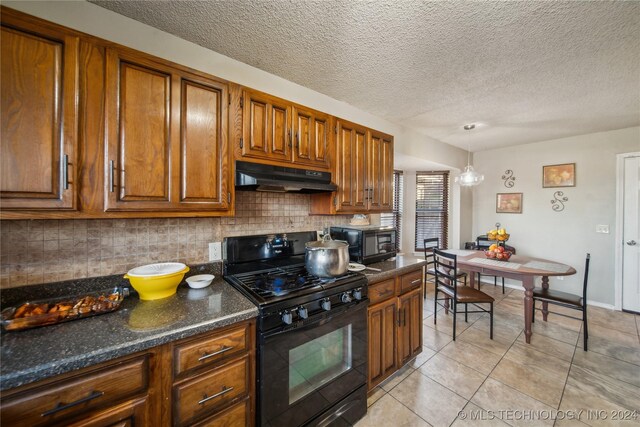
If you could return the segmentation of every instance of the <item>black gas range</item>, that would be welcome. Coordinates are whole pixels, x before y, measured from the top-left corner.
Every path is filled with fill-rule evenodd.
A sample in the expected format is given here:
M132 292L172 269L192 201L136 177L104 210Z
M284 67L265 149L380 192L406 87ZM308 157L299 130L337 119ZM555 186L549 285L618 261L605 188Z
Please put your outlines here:
M304 265L305 242L316 240L316 231L226 238L223 245L224 279L258 305L260 314L257 322L258 354L257 385L257 425L268 426L333 425L352 425L366 413L367 320L366 311L368 305L366 277L359 273L348 273L338 278L322 279L308 274Z

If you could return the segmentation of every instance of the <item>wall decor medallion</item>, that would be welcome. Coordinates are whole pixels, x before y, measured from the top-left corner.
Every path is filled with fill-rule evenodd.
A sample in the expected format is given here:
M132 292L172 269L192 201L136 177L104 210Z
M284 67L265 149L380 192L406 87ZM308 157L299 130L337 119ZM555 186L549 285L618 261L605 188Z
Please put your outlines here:
M557 191L553 194L554 198L551 202L552 206L552 210L558 212L562 211L566 208L564 203L568 201L568 197L564 196L564 193L561 191Z
M515 176L513 176L513 171L509 169L507 169L502 176L501 180L504 180L504 186L508 188L512 188L515 184L515 180L516 180Z
M522 213L522 207L523 193L497 193L496 198L496 213Z
M548 165L543 167L543 188L566 187L572 187L576 185L576 163L565 163L567 164Z

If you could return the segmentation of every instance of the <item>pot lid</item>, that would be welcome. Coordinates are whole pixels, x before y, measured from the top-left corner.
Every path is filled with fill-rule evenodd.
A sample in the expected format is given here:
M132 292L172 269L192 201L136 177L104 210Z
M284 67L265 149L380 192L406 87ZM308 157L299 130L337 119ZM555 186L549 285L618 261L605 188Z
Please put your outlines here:
M146 265L134 268L127 273L129 276L138 277L151 277L163 275L167 275L177 273L186 268L186 265L182 263L170 262L164 263L158 263Z

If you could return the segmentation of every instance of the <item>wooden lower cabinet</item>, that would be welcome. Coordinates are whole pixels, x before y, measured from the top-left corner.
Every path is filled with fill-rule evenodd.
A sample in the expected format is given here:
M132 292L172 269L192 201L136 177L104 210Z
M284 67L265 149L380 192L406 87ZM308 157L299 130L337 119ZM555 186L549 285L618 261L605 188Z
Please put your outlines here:
M369 342L368 389L370 390L396 371L422 351L422 268L369 286L370 305L368 309ZM416 281L416 277L420 277L420 281Z
M376 383L383 379L396 370L396 345L397 343L395 330L397 326L397 304L395 298L372 306L368 310L369 342L369 383Z
M132 426L253 426L255 417L255 320L244 322L138 353L3 392L0 398L0 426L43 426L58 425L83 427Z
M421 352L422 346L422 289L416 289L398 298L399 325L398 326L398 342L397 346L398 352L398 364L401 366Z
M151 425L148 419L146 410L147 402L147 398L142 398L137 400L126 402L93 415L86 419L69 424L68 427L127 427Z
M250 399L246 397L243 401L231 406L225 410L221 411L199 423L194 425L194 427L248 427L253 424L249 417L250 412Z

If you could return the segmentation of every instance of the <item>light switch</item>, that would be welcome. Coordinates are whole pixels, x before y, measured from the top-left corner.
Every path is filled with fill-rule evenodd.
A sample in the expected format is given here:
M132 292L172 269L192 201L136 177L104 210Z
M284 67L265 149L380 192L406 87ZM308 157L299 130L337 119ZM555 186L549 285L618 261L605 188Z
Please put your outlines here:
M596 228L596 232L599 233L609 234L609 225L597 225Z

